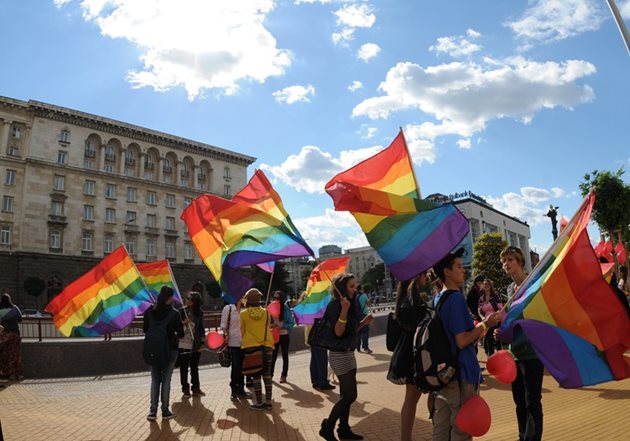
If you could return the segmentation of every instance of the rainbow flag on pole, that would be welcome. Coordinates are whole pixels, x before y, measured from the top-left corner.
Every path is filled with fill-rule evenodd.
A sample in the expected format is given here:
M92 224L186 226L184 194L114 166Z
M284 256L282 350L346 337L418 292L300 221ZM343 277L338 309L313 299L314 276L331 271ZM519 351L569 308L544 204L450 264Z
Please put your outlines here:
M121 330L130 324L136 316L142 314L153 302L151 295L134 263L122 245L115 250L91 270L70 284L46 306L46 311L53 313L53 322L64 336L96 336Z
M332 178L326 185L326 192L332 197L336 211L350 211L358 222L370 244L379 254L390 271L400 280L408 280L431 267L461 242L469 231L468 221L453 204L447 204L436 207L432 202L421 199L402 129L390 146L364 161Z
M186 222L191 239L204 263L222 287L224 301L236 302L253 284L252 280L238 272L238 268L272 262L285 258L313 255L312 251L290 220L277 193L273 189L262 171L257 171L248 185L231 200L209 195L203 195L195 199L180 217Z
M297 324L314 324L314 319L323 317L326 308L330 300L332 285L331 280L338 274L345 273L350 257L341 257L326 260L322 262L314 268L309 277L307 283L306 294L302 302L295 306L294 311L296 318Z
M183 304L183 300L180 292L178 288L170 266L170 262L166 259L160 261L138 264L137 263L137 268L145 282L146 285L154 298L157 298L162 286L168 286L174 290L174 301L180 304Z
M595 199L595 193L591 193L542 259L527 278L506 309L508 310L501 327L501 337L504 341L511 342L523 333L543 363L562 387L575 388L630 377L630 358L623 355L630 347L630 320L624 307L609 284L603 279L601 267L588 237L587 227Z

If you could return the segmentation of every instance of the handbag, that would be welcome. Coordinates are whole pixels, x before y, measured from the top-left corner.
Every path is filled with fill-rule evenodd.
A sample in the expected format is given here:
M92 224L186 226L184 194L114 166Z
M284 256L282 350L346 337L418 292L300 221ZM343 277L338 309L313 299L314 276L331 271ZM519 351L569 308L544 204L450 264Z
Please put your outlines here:
M324 318L317 318L315 320L308 337L308 344L311 346L320 347L328 350L337 351L347 351L352 349L357 345L352 343L354 338L350 332L346 332L339 338L335 333L334 328L334 324Z
M386 347L388 351L392 352L395 350L396 346L402 335L403 330L398 321L394 317L394 312L389 312L387 321L386 338Z
M257 375L261 373L264 367L264 345L256 347L252 347L243 349L243 353L244 355L242 365L242 375ZM265 327L265 335L264 340L266 340L268 329L269 312L267 312Z

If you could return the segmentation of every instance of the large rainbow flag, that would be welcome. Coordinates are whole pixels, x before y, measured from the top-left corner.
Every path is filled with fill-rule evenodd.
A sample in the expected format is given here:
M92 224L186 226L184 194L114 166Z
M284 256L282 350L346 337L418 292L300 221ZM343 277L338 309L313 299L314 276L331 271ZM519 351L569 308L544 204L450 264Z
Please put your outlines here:
M590 193L572 219L514 296L501 327L501 338L509 343L522 332L536 352L540 359L561 386L567 388L576 388L630 377L630 359L623 354L630 348L630 321L624 307L602 275L601 267L589 240L587 229L596 193Z
M180 304L184 303L174 277L168 260L164 258L164 260L139 264L137 264L137 268L145 282L147 287L154 298L157 298L162 286L168 286L174 290L174 301Z
M301 303L295 306L294 311L296 318L297 324L314 324L314 319L323 317L326 307L330 301L330 297L332 285L331 280L338 274L345 272L349 261L350 257L340 257L326 260L322 262L313 269L308 279L305 296Z
M355 166L337 175L326 184L326 192L332 197L336 211L350 211L366 235L369 243L379 254L391 272L400 280L408 280L431 267L461 242L469 231L468 221L452 203L435 207L432 202L420 199L418 188L402 129L389 147Z
M312 251L291 221L278 194L274 190L262 171L257 171L246 187L231 200L209 195L203 195L195 199L180 217L186 222L191 239L203 261L223 289L223 299L229 302L235 302L253 285L253 281L240 273L237 269L247 266L264 264L286 258L313 255Z
M115 250L91 270L70 284L46 306L46 311L52 312L55 325L64 336L95 336L118 331L129 325L137 315L142 314L152 303L152 297L134 263L123 246Z

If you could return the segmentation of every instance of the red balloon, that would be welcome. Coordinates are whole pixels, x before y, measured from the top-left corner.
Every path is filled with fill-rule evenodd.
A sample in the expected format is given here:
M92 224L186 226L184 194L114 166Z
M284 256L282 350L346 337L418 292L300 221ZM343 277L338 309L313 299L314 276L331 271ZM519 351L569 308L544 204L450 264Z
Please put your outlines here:
M500 383L509 384L513 382L516 378L516 365L512 354L507 350L499 350L489 357L487 361L486 367L489 373L494 376Z
M276 319L278 319L280 316L281 307L280 302L276 301L272 301L268 306L267 309L272 317Z
M456 416L456 424L459 430L461 431L477 437L485 435L489 430L491 423L491 415L489 407L484 399L477 395L472 395L461 407Z
M221 347L225 344L225 339L223 335L218 332L214 331L209 331L206 338L208 348L212 350L215 350Z
M272 327L274 328L271 328L271 332L274 342L274 344L277 344L279 342L280 338L280 328L276 327Z

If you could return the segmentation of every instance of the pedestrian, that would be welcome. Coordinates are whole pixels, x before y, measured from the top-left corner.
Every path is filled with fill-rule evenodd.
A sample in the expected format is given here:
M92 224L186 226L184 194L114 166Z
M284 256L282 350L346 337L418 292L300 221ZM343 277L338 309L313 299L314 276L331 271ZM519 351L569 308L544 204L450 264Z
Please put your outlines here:
M368 315L360 323L356 306L356 298L357 284L353 275L349 273L343 273L335 276L332 281L333 287L331 294L331 300L327 307L322 319L334 328L334 335L345 343L345 349L339 350L331 350L329 354L329 361L332 369L339 381L340 397L333 407L328 417L322 421L319 435L327 441L337 441L334 432L335 427L339 421L338 435L340 439L360 440L364 437L352 432L349 422L350 407L357 397L357 382L356 377L357 367L355 353L357 341L357 334L361 327L370 323L373 319L372 315Z
M516 408L516 413L518 425L518 441L538 441L542 439L543 427L542 392L542 386L544 366L520 329L516 329L513 340L509 347L516 361L517 371L516 380L511 384L513 398ZM519 290L527 276L525 269L525 258L521 249L513 246L508 246L500 254L503 269L514 281L507 287L508 300L507 305L504 309L505 312L509 311L512 299Z
M240 316L240 311L244 301L238 301L236 305L227 303L222 310L220 326L227 340L227 344L230 355L230 362L231 369L230 378L231 400L235 401L239 398L251 398L251 394L245 391L245 379L242 370L243 353L241 347Z
M18 306L12 303L9 293L4 293L0 298L0 324L4 329L0 336L0 377L19 381L23 379L23 370L21 354L21 338L19 324L22 320L22 315Z
M397 290L396 304L394 312L394 318L400 326L402 331L401 336L393 352L388 373L388 379L396 384L405 384L405 395L401 411L401 441L411 441L413 427L416 416L417 405L422 393L415 383L415 370L413 354L415 332L420 322L425 316L427 312L427 304L420 293L427 281L426 271L415 278L398 283Z
M357 285L357 306L359 313L359 321L361 321L370 313L369 308L371 306L368 295L363 291L361 285ZM359 332L358 338L357 351L360 352L362 348L366 353L371 354L373 351L369 347L369 325L364 325Z
M432 268L444 285L444 289L433 298L433 306L437 310L450 344L451 353L457 356L459 368L446 386L433 394L433 441L453 441L472 440L471 435L460 431L455 423L457 413L463 403L470 397L478 394L481 377L480 367L475 353L474 346L487 330L498 323L498 314L492 314L475 327L472 320L465 298L460 289L465 279L465 270L461 261L464 249L460 248L448 254Z
M484 279L482 286L482 294L479 299L478 308L478 315L482 321L483 320L490 315L500 311L503 305L499 297L495 291L493 283L491 279ZM493 327L488 330L485 337L483 339L483 345L487 358L494 354L495 349L500 349L501 345L494 337L494 332L498 327Z
M280 291L273 291L273 301L279 303L280 307L280 314L278 319L272 319L272 325L279 328L280 337L278 343L275 344L273 353L271 371L272 379L275 371L275 366L279 350L283 351L282 352L283 367L280 379L280 383L286 383L288 374L289 364L289 356L290 334L295 324L295 320L290 305L290 300L286 300L284 293Z
M174 290L167 286L162 286L157 298L155 305L146 311L143 318L143 330L145 334L145 346L147 341L155 341L163 337L166 342L159 342L162 348L165 344L168 349L168 362L163 366L151 366L151 397L150 410L147 420L154 421L157 417L158 398L161 398L162 419L170 419L176 416L169 409L171 378L178 352L178 339L184 336L183 324L179 314L172 306ZM166 330L165 336L163 330L165 326Z
M180 311L180 316L183 321L184 331L184 336L179 342L179 357L180 379L183 396L187 398L191 396L191 385L192 385L192 396L204 396L205 394L200 388L199 371L200 351L204 342L205 332L203 317L203 312L201 308L202 299L200 293L196 292L190 292L186 300L186 304ZM190 369L191 384L188 384L188 370Z
M470 313L474 320L479 321L480 319L478 311L479 298L481 297L483 290L483 281L487 278L482 274L478 274L474 279L473 284L469 290L466 296L466 303L470 312Z
M247 304L247 308L240 312L240 328L242 340L241 347L243 349L263 347L263 366L261 371L253 375L253 381L256 402L249 406L251 410L271 410L273 406L272 403L272 387L271 366L274 344L270 329L271 317L267 310L260 304L262 295L259 290L252 288L245 293ZM262 392L261 375L265 388L265 402L262 401Z

